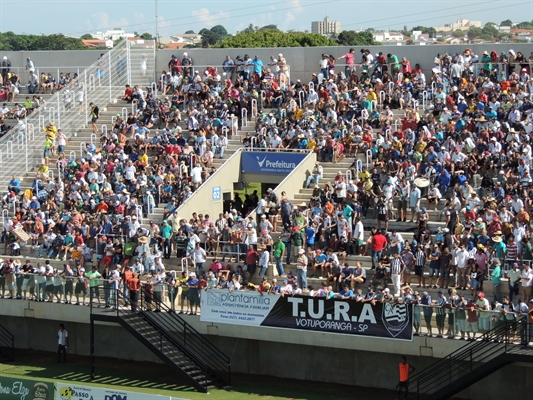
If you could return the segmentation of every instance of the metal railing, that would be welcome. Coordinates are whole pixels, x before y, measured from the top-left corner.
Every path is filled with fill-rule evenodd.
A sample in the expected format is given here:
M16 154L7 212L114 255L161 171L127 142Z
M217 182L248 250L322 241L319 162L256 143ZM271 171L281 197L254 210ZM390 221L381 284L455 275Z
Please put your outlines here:
M467 344L410 378L411 387L416 391L418 399L423 394L435 394L455 381L471 373L481 365L499 356L513 351L517 348L523 348L528 345L533 325L527 322L525 317L515 322L504 322L482 335L480 340ZM520 332L520 344L513 344L513 332ZM533 349L529 348L526 354L533 358Z
M138 301L132 304L132 298L128 294L110 286L98 286L98 290L91 290L91 314L97 311L92 306L97 303L93 296L97 292L108 291L117 317L123 319L135 329L135 320L131 315L137 315L164 334L165 338L182 352L205 372L207 386L207 376L212 375L225 385L231 385L230 358L204 337L156 296L154 296L153 287L150 283L144 283L138 292ZM128 302L131 308L125 307Z

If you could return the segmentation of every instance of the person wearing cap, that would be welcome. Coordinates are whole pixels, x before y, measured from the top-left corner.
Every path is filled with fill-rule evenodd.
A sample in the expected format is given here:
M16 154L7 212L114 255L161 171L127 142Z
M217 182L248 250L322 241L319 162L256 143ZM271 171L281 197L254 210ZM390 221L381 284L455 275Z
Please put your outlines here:
M489 322L491 315L490 311L491 309L489 300L485 298L484 292L480 292L477 294L478 298L475 304L477 309L480 310L478 325L480 331L486 332L490 329Z

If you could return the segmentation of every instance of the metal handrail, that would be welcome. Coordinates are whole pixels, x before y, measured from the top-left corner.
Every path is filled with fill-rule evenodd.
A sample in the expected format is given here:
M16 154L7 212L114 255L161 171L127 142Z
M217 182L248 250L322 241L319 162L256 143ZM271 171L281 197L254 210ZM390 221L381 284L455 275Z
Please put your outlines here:
M151 324L158 328L160 332L166 339L177 347L188 357L196 362L198 366L204 367L206 377L210 374L216 376L229 385L231 384L230 365L230 360L228 356L206 339L188 323L176 314L162 302L157 301L156 296L150 296L150 302L146 298L146 287L150 284L145 284L139 291L139 305L135 311L131 311L120 306L120 299L124 299L124 294L120 290L112 288L108 286L99 286L99 290L111 292L112 291L117 291L113 297L116 316L123 319L135 329L135 324L131 322L131 316L136 314L142 318L150 321ZM93 291L90 291L90 312L94 314L93 305ZM151 317L151 312L164 311L156 318ZM227 371L227 375L222 373Z
M149 311L154 311L160 309L163 317L157 318L157 323L170 332L175 332L182 333L183 339L179 345L187 348L201 363L205 363L212 372L218 373L228 368L230 364L230 358L218 348L209 341L188 323L178 315L174 313L164 302L158 301L155 297L151 296L151 303L145 302L145 290L140 290L140 306L145 308ZM227 377L220 375L222 379L230 385L230 377L229 372ZM174 338L180 340L180 335L173 335Z
M507 353L509 350L518 346L527 345L527 341L519 345L512 344L510 338L510 333L512 326L516 324L516 331L523 329L523 325L528 325L527 320L523 318L518 321L504 321L499 325L482 335L479 340L467 344L438 361L428 368L414 375L409 381L416 383L416 390L419 395L425 393L430 393L458 378L457 375L461 373L461 369L467 372L471 372L474 368L474 364L491 359L498 355Z

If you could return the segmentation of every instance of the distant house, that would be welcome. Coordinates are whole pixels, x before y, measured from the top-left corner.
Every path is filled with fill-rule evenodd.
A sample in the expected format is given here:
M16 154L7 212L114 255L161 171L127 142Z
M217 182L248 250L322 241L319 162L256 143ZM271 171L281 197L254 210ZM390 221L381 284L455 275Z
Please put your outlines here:
M86 47L91 48L113 48L113 40L109 39L105 40L95 39L91 39L87 40L82 40L82 44Z
M168 47L168 45L173 44L181 44L177 48L183 47L187 45L200 45L202 41L202 35L198 34L177 34L169 36L160 38L160 43ZM175 46L170 48L176 48Z

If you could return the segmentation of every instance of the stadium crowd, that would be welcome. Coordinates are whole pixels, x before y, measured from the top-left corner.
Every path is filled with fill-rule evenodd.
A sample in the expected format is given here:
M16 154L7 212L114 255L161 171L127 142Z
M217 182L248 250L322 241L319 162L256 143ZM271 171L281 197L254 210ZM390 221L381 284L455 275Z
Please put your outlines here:
M160 98L150 88L126 87L122 100L136 104L136 113L114 119L113 129L96 144L88 144L83 159L69 159L63 152L67 139L52 123L45 128L47 144L31 190L22 191L19 179L14 176L3 199L4 206L16 205L16 217L4 219L4 255L19 256L22 239L15 233L20 227L30 235L29 254L66 260L63 272L39 262L32 268L13 259L3 261L0 280L1 296L32 298L42 301L56 300L83 303L87 287L100 279L127 290L132 276L140 276L158 293L167 285L169 298L175 299L180 286L182 299L189 299L189 312L195 313L201 289L213 287L254 290L285 295L304 293L318 296L348 298L364 301L400 301L473 311L485 331L484 313L493 309L504 314L533 316L530 213L533 184L531 173L532 90L531 61L519 52L473 54L469 48L458 54L437 54L431 71L422 71L419 65L392 54L371 54L370 50L350 50L339 58L324 53L308 83L290 81L289 68L281 53L265 64L257 57L226 57L220 67L208 66L201 75L186 52L180 60L173 56L159 81ZM244 115L255 115L255 135L244 135L241 141L244 148L289 148L316 152L318 161L306 185L314 187L308 203L299 205L272 190L260 197L255 193L242 200L239 195L219 218L205 215L181 216L175 211L213 171L212 158L223 157L229 135L234 135ZM341 171L331 183L322 179L324 167L354 156L349 179ZM179 277L162 266L174 254L189 261L196 271ZM164 222L140 226L158 204L165 203ZM348 254L371 255L372 270L346 262ZM437 300L415 290L414 285L440 289ZM307 270L324 280L321 289L308 285ZM48 166L50 160L57 164L62 178L50 179ZM266 279L269 266L274 265L280 281ZM376 220L376 226L366 238L364 222ZM90 109L97 134L98 106ZM493 300L485 299L483 287L492 286ZM390 220L396 220L397 230L387 230ZM366 157L368 168L359 161L359 153ZM411 241L401 237L408 231L413 233ZM257 271L261 285L252 284ZM284 269L294 264L295 274ZM258 220L247 215L254 210Z

